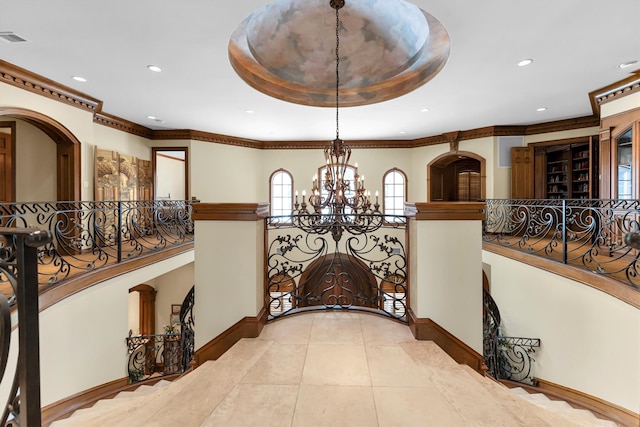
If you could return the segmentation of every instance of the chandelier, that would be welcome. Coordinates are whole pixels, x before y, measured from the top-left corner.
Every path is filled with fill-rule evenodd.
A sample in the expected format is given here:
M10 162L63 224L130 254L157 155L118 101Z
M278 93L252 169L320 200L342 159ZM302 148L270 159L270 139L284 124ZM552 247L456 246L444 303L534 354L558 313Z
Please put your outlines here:
M339 11L345 4L345 0L330 0L330 5L336 12L336 74L335 97L336 119L336 137L324 150L326 164L321 177L314 175L311 192L307 203L305 190L302 194L302 203L298 203L297 191L294 205L293 220L294 225L308 232L318 234L331 233L337 243L345 230L352 234L362 234L375 231L383 225L383 218L378 201L378 193L375 194L375 202L371 204L371 194L365 189L364 176L358 175L358 166L350 166L351 149L339 136L339 87L340 83L339 68L340 61L339 52L340 39L339 34L340 24Z

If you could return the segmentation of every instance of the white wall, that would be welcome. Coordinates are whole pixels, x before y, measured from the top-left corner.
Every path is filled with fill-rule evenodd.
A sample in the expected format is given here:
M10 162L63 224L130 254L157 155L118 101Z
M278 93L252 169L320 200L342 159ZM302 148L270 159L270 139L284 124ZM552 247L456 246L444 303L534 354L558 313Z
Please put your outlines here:
M534 375L542 379L590 394L638 413L640 398L640 310L593 288L490 252L483 251L483 259L486 268L490 268L490 279L491 293L501 312L504 335L522 337L541 338L541 348L534 355Z

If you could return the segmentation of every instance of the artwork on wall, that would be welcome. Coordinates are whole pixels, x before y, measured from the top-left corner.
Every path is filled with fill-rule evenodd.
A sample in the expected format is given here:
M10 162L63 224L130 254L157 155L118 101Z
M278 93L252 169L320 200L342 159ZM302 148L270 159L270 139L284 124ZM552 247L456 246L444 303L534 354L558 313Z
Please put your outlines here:
M94 201L115 201L148 200L152 199L153 187L151 161L139 159L133 156L122 154L115 151L95 148L95 174Z

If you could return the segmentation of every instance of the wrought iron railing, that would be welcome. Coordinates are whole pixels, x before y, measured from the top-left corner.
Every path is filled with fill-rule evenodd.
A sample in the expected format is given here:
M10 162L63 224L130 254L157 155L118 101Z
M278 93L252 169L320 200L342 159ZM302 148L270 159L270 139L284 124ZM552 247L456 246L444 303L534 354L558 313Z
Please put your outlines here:
M191 368L190 363L193 359L195 347L195 320L193 314L193 309L195 302L195 286L193 286L187 294L181 306L180 315L181 341L182 365L182 371L185 372Z
M49 243L52 237L47 231L33 229L7 228L1 227L0 232L0 274L6 279L6 283L11 287L17 307L19 327L18 332L18 357L11 389L0 420L0 426L41 426L40 389L39 322L37 268L38 248ZM12 329L10 304L4 293L0 293L0 381L4 381L7 371Z
M372 311L406 322L407 318L408 268L406 249L407 218L403 216L385 216L374 232L368 232L342 227L340 240L336 241L333 231L336 223L330 215L317 215L313 230L300 228L295 225L300 222L296 215L266 218L267 239L266 268L266 305L268 309L268 318L271 319L304 310L337 309L350 309ZM348 214L342 214L343 223L350 223ZM368 215L358 214L359 218Z
M501 199L486 200L486 219L484 224L483 241L493 243L582 268L596 274L613 278L623 282L640 291L640 274L639 251L627 245L625 238L628 234L640 232L640 200L599 200Z
M128 351L128 373L130 383L141 381L153 377L170 375L182 372L181 334L177 333L171 333L169 334L162 334L131 336L126 338Z
M168 333L162 334L130 336L126 338L128 353L128 373L130 384L154 377L166 376L185 372L190 369L194 353L194 339L195 335L194 328L195 324L193 315L194 297L195 286L193 286L187 294L181 306L180 315L180 324L166 326Z
M530 338L508 337L502 336L500 324L501 316L497 305L487 290L483 288L483 319L484 323L483 332L483 356L484 362L487 367L487 374L496 379L504 379L533 385L537 385L533 375L533 366L535 349L540 347L540 338Z
M52 237L52 241L38 250L38 281L41 291L78 275L138 257L193 241L193 223L191 217L192 208L189 201L79 201L71 202L0 203L0 226L11 227L38 228L48 230ZM2 275L0 279L0 289L12 304L14 298L6 276Z

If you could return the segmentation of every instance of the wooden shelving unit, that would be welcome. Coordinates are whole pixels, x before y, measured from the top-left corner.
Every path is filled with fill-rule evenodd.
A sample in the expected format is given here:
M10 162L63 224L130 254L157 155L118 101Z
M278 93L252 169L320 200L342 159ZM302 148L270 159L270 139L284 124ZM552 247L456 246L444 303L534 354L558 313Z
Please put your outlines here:
M512 152L513 165L512 170L512 198L575 199L589 199L598 197L598 188L596 178L598 174L598 149L596 136L591 136L531 144L525 147L513 147Z

